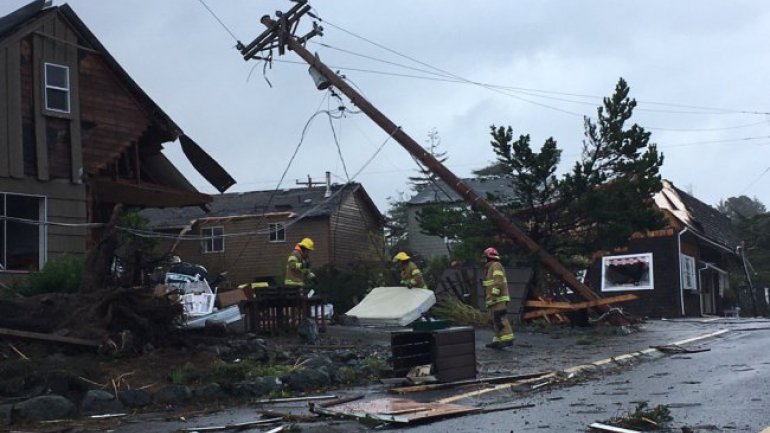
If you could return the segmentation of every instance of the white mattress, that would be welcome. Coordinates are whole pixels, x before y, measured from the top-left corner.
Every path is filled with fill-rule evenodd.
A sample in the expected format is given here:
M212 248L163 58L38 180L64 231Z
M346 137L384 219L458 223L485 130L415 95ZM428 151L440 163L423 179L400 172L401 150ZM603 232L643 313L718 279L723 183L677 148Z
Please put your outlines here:
M409 289L405 287L377 287L372 290L360 303L346 313L346 315L356 317L360 325L387 326L405 326L416 320L436 303L436 297L432 290L424 289Z

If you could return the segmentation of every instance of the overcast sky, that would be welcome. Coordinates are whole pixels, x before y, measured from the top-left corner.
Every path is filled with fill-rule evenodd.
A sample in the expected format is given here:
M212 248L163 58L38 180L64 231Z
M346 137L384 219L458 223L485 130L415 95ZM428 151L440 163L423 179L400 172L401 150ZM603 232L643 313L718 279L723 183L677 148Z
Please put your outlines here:
M602 1L318 0L311 3L320 17L334 25L400 53L469 80L509 87L499 92L471 84L436 81L436 76L324 47L317 43L424 70L429 69L323 23L326 33L308 46L358 87L370 101L421 144L430 129L437 128L450 170L463 177L495 160L489 142L489 125L511 125L516 134L529 134L538 146L552 135L564 151L562 170L570 169L580 153L584 115L593 116L602 96L610 95L619 77L625 77L639 106L633 120L653 132L652 138L664 154L663 176L711 205L734 194L754 196L770 206L770 131L770 105L770 1ZM191 137L217 159L239 182L230 191L274 189L298 144L303 127L319 107L335 109L339 103L314 88L306 66L276 62L266 71L273 88L263 78L261 62L245 62L234 48L235 41L198 0L73 0L68 3L133 78ZM325 114L314 119L282 186L291 187L308 175L320 181L328 169L338 183L347 179ZM416 174L416 164L399 145L391 140L358 178L384 213L387 209L387 197L410 191L406 177ZM333 122L350 177L359 170L388 136L362 114L352 114ZM238 39L247 43L263 30L259 17L292 7L289 1L257 0L204 0ZM205 192L215 192L186 162L177 143L168 143L165 151L194 185ZM26 0L1 0L1 16L25 4ZM358 71L354 69L429 77L420 79ZM298 61L291 52L279 60ZM303 29L312 21L306 17Z

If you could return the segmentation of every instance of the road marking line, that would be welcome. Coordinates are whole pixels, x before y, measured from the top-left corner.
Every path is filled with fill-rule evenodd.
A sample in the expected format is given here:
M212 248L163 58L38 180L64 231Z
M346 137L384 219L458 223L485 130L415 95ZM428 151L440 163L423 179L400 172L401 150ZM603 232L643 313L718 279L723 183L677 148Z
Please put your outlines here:
M759 433L770 433L770 426L768 427L767 427Z
M514 386L551 378L556 377L558 373L551 373L547 375L539 377L510 383L500 384L493 387L464 393L444 398L436 401L438 403L451 403L465 398L479 396L487 393L505 389L509 389ZM598 367L615 362L633 358L659 351L653 348L649 348L639 351L625 354L567 368L562 371L565 373L576 373L582 370L594 367ZM730 330L722 330L694 337L668 344L671 345L681 345L714 337L727 333ZM770 426L767 430L759 433L770 433Z

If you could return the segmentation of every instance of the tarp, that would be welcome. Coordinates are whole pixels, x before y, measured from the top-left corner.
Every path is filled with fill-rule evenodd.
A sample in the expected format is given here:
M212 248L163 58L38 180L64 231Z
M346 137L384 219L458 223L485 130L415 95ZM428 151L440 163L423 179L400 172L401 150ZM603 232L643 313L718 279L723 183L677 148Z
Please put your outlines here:
M421 315L429 310L436 302L435 294L431 290L401 287L379 287L373 289L360 303L346 313L346 315L356 317L360 325L391 326L405 326L418 319Z

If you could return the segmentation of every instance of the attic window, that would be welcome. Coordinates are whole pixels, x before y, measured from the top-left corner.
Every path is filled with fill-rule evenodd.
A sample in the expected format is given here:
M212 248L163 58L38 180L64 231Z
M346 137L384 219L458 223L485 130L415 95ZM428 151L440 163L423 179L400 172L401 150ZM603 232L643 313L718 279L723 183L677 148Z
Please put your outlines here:
M639 254L602 257L602 292L621 291L644 290L651 290L654 288L653 281L653 258L652 253Z
M49 63L45 63L45 106L47 110L65 113L70 113L70 87L69 68L65 66Z

